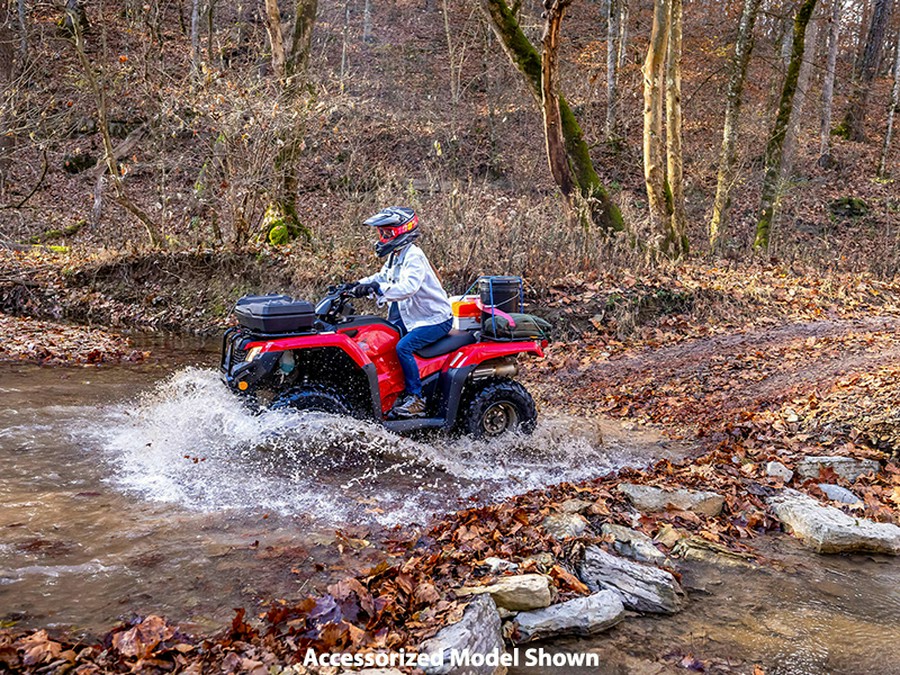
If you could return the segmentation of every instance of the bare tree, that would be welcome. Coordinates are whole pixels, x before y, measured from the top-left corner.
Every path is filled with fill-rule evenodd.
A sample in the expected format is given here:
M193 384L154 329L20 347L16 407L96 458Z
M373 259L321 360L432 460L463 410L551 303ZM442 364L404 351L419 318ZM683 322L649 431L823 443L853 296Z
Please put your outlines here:
M607 105L605 127L606 140L612 141L617 138L616 125L618 90L617 86L619 62L619 21L621 17L618 5L622 0L609 0L607 6Z
M783 151L790 120L801 67L805 51L805 40L807 28L816 4L816 0L802 0L794 19L793 35L791 56L782 89L776 120L768 140L765 155L766 169L763 184L754 247L758 250L767 250L769 243L770 231L774 218L777 193L780 187L784 158Z
M718 170L717 185L712 217L709 226L709 240L711 249L716 250L727 225L730 202L730 195L735 179L736 147L744 82L753 47L753 31L761 0L744 0L743 8L731 63L731 73L726 98L725 118Z
M96 103L98 116L98 126L103 143L106 168L111 177L117 203L134 216L144 225L151 246L155 248L162 245L163 240L158 227L151 217L132 201L125 190L117 159L117 153L113 146L110 130L106 92L106 83L99 78L85 51L82 23L77 16L71 17L74 34L74 43L77 55ZM102 186L102 175L97 185Z
M666 155L670 205L670 219L661 244L661 251L669 257L676 258L687 255L689 248L686 226L683 179L682 133L681 78L682 34L682 0L669 0L668 41L666 60Z
M297 0L295 4L295 20L291 47L288 60L286 65L288 78L291 78L294 88L307 86L308 72L313 32L317 14L318 4L317 0Z
M195 76L199 74L200 66L199 62L200 56L200 9L201 0L192 0L191 11L191 66L192 72Z
M370 43L372 40L372 23L371 4L371 0L365 0L363 14L363 31L362 38L365 43Z
M818 48L818 24L814 17L808 25L806 33L804 55L800 68L794 100L783 151L784 158L782 172L787 174L791 171L795 157L800 124L806 102L806 95L810 85L812 72Z
M8 3L0 1L0 88L4 99L9 95L9 86L14 79L15 53L15 39L12 31L9 27ZM7 127L9 120L7 113L8 106L6 101L0 98L0 193L4 192L8 173L12 163L12 153L15 137L8 131Z
M819 163L823 165L831 164L831 130L833 111L833 98L835 77L840 31L841 12L843 0L831 0L831 12L829 20L829 31L828 36L826 69L824 75L822 90L822 98L823 102L821 114L820 129L820 154Z
M886 30L889 24L893 6L893 0L875 0L862 58L854 72L854 82L846 114L842 123L842 130L848 139L856 141L866 141L865 121L872 82L876 76L882 53Z
M666 0L654 0L653 20L646 58L642 69L644 102L643 121L643 154L645 183L648 201L651 230L654 236L667 230L670 212L667 198L663 136L664 118L664 94L669 12Z
M28 34L27 11L25 0L17 0L17 10L20 36L19 37L19 55L20 63L24 64L28 58Z
M277 0L265 0L265 8L266 26L270 40L272 56L272 65L274 73L279 80L284 80L285 76L285 54L280 11L278 5Z
M591 160L588 146L584 139L582 130L562 93L558 91L560 122L565 145L566 158L579 193L578 197L588 208L591 220L602 229L611 232L624 230L624 224L620 211L610 198L597 173ZM482 4L493 30L509 59L522 75L527 86L539 107L543 110L542 59L519 25L514 13L505 0L482 0Z
M560 112L558 89L558 54L561 24L567 6L571 0L549 0L545 5L545 25L542 39L541 80L542 108L547 156L551 172L555 181L568 202L572 203L575 192L574 182L566 154Z
M617 64L619 72L624 67L627 56L629 13L629 8L631 0L617 0L620 10L618 25L619 30L618 41L618 62Z
M900 32L899 30L895 47L893 74L893 84L890 105L888 112L886 132L879 161L878 175L882 177L886 175L887 159L892 139L895 114L900 106Z

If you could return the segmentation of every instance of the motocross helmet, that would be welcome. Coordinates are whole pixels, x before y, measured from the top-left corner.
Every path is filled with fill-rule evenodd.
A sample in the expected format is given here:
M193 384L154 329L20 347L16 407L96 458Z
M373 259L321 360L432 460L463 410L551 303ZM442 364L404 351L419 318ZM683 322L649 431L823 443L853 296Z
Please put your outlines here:
M385 257L393 251L401 248L414 241L418 238L418 217L413 209L406 207L389 207L384 209L367 219L364 224L377 229L380 241L375 245L375 252L380 257Z

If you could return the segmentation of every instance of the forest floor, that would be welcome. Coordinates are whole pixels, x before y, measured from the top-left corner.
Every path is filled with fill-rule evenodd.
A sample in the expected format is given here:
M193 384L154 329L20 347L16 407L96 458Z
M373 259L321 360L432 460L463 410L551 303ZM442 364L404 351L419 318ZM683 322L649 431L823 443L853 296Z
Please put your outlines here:
M851 489L863 503L843 510L881 522L900 522L900 410L900 284L863 275L829 275L762 264L732 268L696 263L653 274L564 278L544 289L534 304L564 327L563 338L549 347L548 358L529 367L524 378L541 406L589 418L612 417L627 425L647 425L694 448L686 460L661 460L643 470L629 469L580 484L558 484L492 505L448 514L430 523L426 532L399 530L376 540L386 562L328 587L328 592L290 604L283 601L251 624L240 613L230 631L210 637L187 636L157 617L115 628L100 644L39 632L0 631L0 663L34 673L52 663L81 667L80 673L180 667L202 672L213 666L249 673L260 664L288 663L302 646L349 650L391 648L414 644L460 613L454 590L480 576L478 562L492 555L517 561L550 551L556 561L546 568L563 600L586 590L567 570L577 545L609 543L598 534L604 521L630 526L665 543L668 531L762 563L753 543L763 533L781 530L764 498L786 484L766 473L766 463L775 459L793 470L804 456L828 454L883 461L885 471L847 482L828 470L823 478ZM81 264L55 256L7 253L0 257L0 309L21 314L75 318L112 326L161 327L208 331L222 326L231 288L216 290L207 272L222 262L196 256L176 272L156 259ZM5 340L0 359L25 359L47 364L94 364L145 358L120 331L0 314ZM635 524L627 499L614 488L622 480L658 486L712 489L726 497L723 512L715 517L680 511L645 515ZM588 531L577 539L555 540L541 523L573 497L590 502ZM233 256L228 264L254 270L254 278L298 284L289 265L256 256L252 262ZM816 482L796 479L790 485L827 502ZM204 300L186 305L179 297Z

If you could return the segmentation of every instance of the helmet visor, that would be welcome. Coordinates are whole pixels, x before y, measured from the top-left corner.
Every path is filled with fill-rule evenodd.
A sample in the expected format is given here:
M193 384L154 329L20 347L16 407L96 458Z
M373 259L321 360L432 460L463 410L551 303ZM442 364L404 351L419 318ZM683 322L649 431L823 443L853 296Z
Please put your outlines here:
M389 242L390 241L400 234L401 228L397 227L378 227L377 229L379 236L380 241L383 243Z
M398 226L381 226L377 227L379 238L382 243L386 243L405 233L413 231L418 226L418 217L416 216L406 223Z

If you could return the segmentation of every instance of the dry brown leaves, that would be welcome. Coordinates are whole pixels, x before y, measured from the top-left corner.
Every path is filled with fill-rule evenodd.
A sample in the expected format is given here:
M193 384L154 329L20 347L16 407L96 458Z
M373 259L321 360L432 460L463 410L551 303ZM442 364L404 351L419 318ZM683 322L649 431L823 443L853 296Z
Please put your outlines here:
M30 361L44 365L94 365L105 363L138 362L147 357L148 353L133 349L128 339L102 330L49 322L0 314L0 332L4 337L0 344L0 360Z

